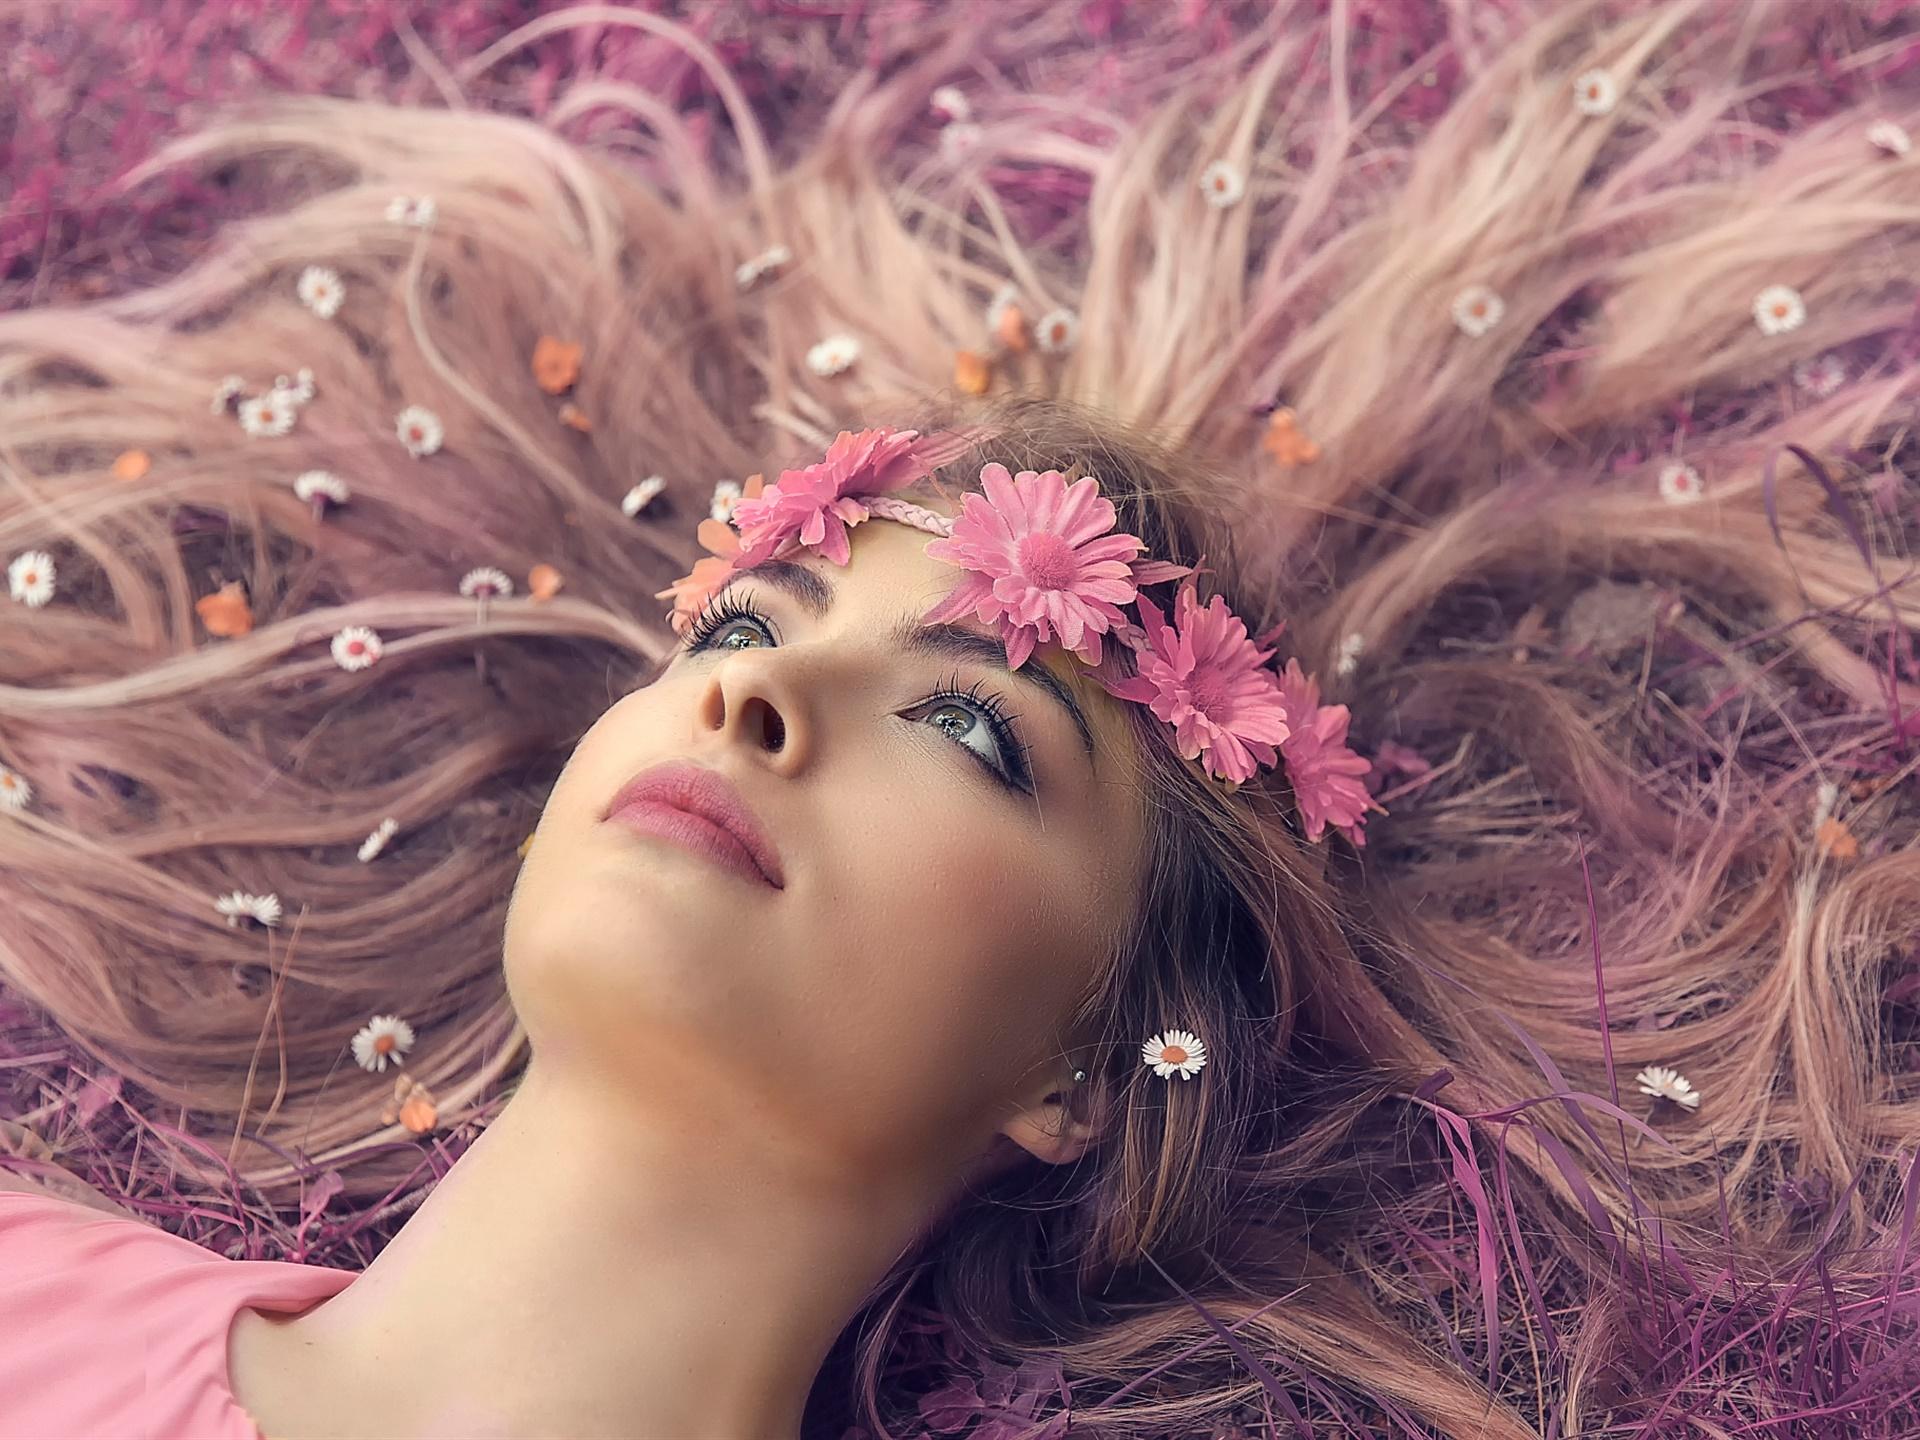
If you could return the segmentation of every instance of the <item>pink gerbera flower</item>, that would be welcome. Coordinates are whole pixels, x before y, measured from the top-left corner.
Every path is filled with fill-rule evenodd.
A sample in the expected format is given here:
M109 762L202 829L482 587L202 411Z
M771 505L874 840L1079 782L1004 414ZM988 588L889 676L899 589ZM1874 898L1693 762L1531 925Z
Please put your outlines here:
M1340 829L1356 847L1364 845L1361 823L1372 803L1363 781L1371 764L1345 744L1350 715L1346 705L1320 706L1318 681L1303 673L1296 658L1289 660L1278 685L1291 730L1282 747L1289 779L1310 841L1318 840L1329 823Z
M1013 474L996 461L980 471L986 497L967 492L950 538L928 544L927 555L960 565L971 573L922 620L929 625L972 611L983 623L1000 626L1010 670L1019 668L1040 642L1056 641L1095 667L1102 662L1102 636L1110 630L1125 634L1130 624L1118 607L1137 598L1138 585L1187 573L1187 567L1133 560L1145 543L1130 534L1111 534L1118 515L1091 475L1068 484L1059 470Z
M755 500L741 500L734 508L733 521L743 540L737 568L749 569L776 554L790 539L814 548L841 567L850 561L849 527L870 518L868 508L855 497L892 493L918 478L926 470L911 453L918 431L874 429L855 433L841 431L822 461L798 471L786 471Z
M1236 785L1250 779L1260 765L1273 766L1278 760L1274 745L1290 738L1289 714L1273 674L1263 667L1273 652L1259 649L1248 636L1244 622L1227 609L1223 598L1216 594L1203 609L1196 600L1193 579L1185 580L1176 595L1174 621L1169 625L1154 604L1142 597L1137 604L1145 623L1146 644L1136 654L1137 674L1125 679L1096 678L1115 697L1148 705L1159 719L1174 724L1179 751L1187 760L1203 756L1212 773Z

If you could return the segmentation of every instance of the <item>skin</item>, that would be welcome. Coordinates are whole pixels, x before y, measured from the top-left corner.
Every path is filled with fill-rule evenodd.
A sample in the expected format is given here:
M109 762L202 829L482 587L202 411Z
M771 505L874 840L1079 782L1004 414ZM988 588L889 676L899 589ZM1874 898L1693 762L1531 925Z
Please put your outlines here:
M898 618L923 614L961 574L922 553L931 536L887 520L856 525L847 568L806 551L798 561L837 587L825 618L762 581L736 589L773 631L729 619L733 648L677 657L661 679L612 705L577 746L545 809L510 905L503 950L510 995L534 1051L520 1089L401 1232L349 1288L294 1318L243 1309L230 1336L235 1396L274 1440L512 1436L798 1437L806 1396L832 1343L891 1264L978 1182L1017 1164L1070 1162L1090 1143L1091 1125L1064 1096L1074 1067L1092 1059L1058 1031L1111 953L1143 865L1144 816L1119 706L1054 644L1034 652L1078 697L1097 748L1090 764L1073 721L1041 691L981 662L907 656L884 641ZM785 888L750 881L669 842L599 820L611 796L640 768L687 758L730 777L782 853ZM956 702L924 702L978 681L1020 719L1039 799L1000 788L975 756L997 754L983 720Z

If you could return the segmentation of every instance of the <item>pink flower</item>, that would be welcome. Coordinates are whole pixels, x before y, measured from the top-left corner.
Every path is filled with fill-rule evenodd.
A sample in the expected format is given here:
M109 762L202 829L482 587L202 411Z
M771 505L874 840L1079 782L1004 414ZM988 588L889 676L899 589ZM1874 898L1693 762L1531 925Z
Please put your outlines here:
M841 431L822 461L798 471L786 471L755 500L742 500L735 505L732 518L743 540L736 568L749 569L772 556L791 539L819 550L841 567L850 561L849 527L870 518L868 508L855 497L892 493L926 472L911 453L918 431L874 429L855 433Z
M1243 621L1229 611L1218 594L1203 608L1196 602L1194 581L1189 577L1176 594L1174 623L1168 624L1154 604L1142 597L1137 605L1145 621L1146 644L1136 652L1137 674L1125 679L1096 678L1115 697L1148 705L1159 719L1175 725L1177 746L1184 759L1205 756L1211 772L1237 785L1251 778L1259 765L1272 766L1279 760L1274 745L1290 738L1289 716L1274 675L1263 667L1273 652L1259 649L1249 638Z
M1130 534L1111 534L1118 514L1090 475L1068 485L1059 470L1012 474L996 461L980 472L986 496L967 492L950 538L929 543L925 553L971 571L921 622L930 625L972 611L983 623L1000 625L1009 668L1017 670L1040 642L1055 640L1093 666L1101 664L1104 633L1137 633L1117 607L1135 600L1139 585L1188 573L1188 567L1133 560L1145 543Z
M1346 705L1320 706L1318 681L1302 673L1297 659L1289 659L1279 684L1291 731L1282 747L1288 775L1310 841L1318 841L1329 823L1342 830L1356 847L1363 846L1362 819L1372 803L1363 781L1371 766L1344 743L1350 716Z

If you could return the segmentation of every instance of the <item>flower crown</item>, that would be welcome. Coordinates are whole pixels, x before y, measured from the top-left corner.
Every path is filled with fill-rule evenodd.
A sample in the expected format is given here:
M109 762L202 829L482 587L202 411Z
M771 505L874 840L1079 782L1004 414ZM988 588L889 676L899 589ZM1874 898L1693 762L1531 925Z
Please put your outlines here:
M1203 608L1194 592L1199 568L1139 557L1144 541L1116 530L1117 512L1091 475L1068 483L1058 470L1012 473L995 461L980 471L985 494L965 493L959 518L944 517L893 495L969 449L977 436L961 431L923 439L916 430L841 431L821 462L782 474L774 486L751 476L724 519L702 520L697 535L711 554L656 598L674 600L669 622L680 635L734 575L809 547L841 567L850 562L849 528L872 518L891 519L934 534L925 552L967 571L959 585L921 618L930 625L970 613L1002 635L1009 669L1017 670L1041 642L1055 642L1082 660L1109 695L1147 706L1169 725L1177 753L1234 786L1284 762L1309 840L1319 840L1331 824L1360 847L1365 814L1376 807L1363 784L1371 765L1347 746L1348 707L1320 705L1318 682L1291 659L1279 674L1266 666L1281 625L1255 639L1217 594ZM1181 578L1170 619L1141 592L1143 586ZM1131 605L1145 624L1135 623L1120 607ZM1135 663L1129 676L1120 661L1129 654Z

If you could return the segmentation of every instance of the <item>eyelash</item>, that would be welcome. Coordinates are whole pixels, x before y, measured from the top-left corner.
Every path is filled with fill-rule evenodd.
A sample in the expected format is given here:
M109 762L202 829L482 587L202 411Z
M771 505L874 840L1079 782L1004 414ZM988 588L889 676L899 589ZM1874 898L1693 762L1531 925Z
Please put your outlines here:
M1015 716L1007 713L1000 698L991 692L981 692L981 681L961 692L957 673L944 684L941 691L919 704L916 709L942 702L955 703L975 711L987 726L1002 755L1008 758L1008 771L1004 771L960 739L951 742L968 753L1001 785L1030 795L1034 792L1028 747L1022 740ZM733 590L709 603L695 618L679 648L684 655L717 648L710 643L715 635L735 620L744 620L771 634L767 620Z

